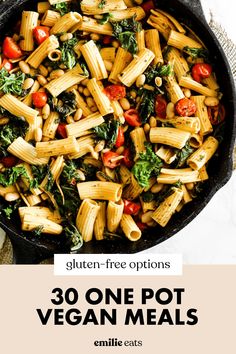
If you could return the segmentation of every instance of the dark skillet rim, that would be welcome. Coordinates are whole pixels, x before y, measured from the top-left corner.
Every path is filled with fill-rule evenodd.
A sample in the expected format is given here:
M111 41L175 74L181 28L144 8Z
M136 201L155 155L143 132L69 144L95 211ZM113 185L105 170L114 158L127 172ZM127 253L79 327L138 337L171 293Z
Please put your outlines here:
M204 208L209 202L218 190L222 188L229 180L232 174L233 169L232 166L233 162L232 158L234 145L236 134L236 96L234 79L226 56L217 38L209 26L204 19L194 13L187 5L182 3L178 0L184 11L184 15L185 19L189 15L191 20L198 23L201 27L203 31L207 31L211 41L218 50L217 56L220 56L225 65L227 71L226 75L229 82L228 86L230 87L232 98L231 104L233 109L233 129L230 144L227 153L227 168L223 177L216 181L215 185L211 187L209 194L202 199L196 208L188 215L186 217L180 226L175 227L172 225L168 235L154 239L148 240L148 238L142 239L134 243L131 243L127 240L115 242L109 241L98 241L100 242L93 241L84 245L82 249L79 250L79 253L113 253L117 254L122 253L135 253L149 249L150 249L165 241L179 232L193 220ZM48 248L43 243L39 244L29 239L26 239L20 234L11 229L8 225L8 221L6 218L4 223L1 219L0 221L0 225L6 232L10 236L19 237L28 244L46 251ZM7 12L11 12L18 4L14 4L9 7ZM164 6L160 6L161 9Z

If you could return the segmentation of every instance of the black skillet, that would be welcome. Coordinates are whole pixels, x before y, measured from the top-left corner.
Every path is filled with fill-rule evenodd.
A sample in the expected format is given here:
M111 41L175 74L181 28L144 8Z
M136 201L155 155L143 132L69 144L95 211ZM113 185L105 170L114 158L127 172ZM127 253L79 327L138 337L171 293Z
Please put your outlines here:
M224 140L220 148L218 156L211 161L209 168L210 180L206 184L199 198L191 203L179 213L174 216L166 228L157 227L142 237L142 239L135 243L124 240L92 242L87 243L80 249L79 253L135 253L152 247L168 239L184 227L199 214L218 190L230 179L232 172L232 157L233 149L236 133L236 99L233 79L229 65L225 55L218 41L206 22L199 0L159 0L157 3L158 7L169 12L176 18L190 27L203 39L212 56L215 63L215 68L222 92L224 93L224 101L227 111L227 116L224 136ZM19 223L16 216L15 220L8 220L1 215L0 225L7 233L12 243L14 251L14 262L17 264L34 264L57 253L67 252L63 238L49 237L32 238L20 231ZM0 28L2 33L13 26L16 20L16 15L24 8L31 9L36 8L37 1L17 0L8 0L0 3ZM0 200L0 209L3 205L1 201Z

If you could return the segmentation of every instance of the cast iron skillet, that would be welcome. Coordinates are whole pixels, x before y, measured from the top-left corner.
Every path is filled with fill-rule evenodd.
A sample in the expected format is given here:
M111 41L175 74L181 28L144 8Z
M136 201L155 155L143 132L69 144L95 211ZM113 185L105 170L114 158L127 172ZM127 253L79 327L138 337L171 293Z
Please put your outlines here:
M211 54L213 59L216 64L216 71L219 81L221 89L224 94L225 105L227 110L227 115L224 141L221 146L217 158L213 158L209 166L209 173L211 177L209 181L205 186L199 198L191 203L179 213L176 213L166 228L157 227L142 237L142 239L134 243L124 240L92 242L85 244L79 252L82 253L135 253L152 247L168 239L188 224L192 219L196 217L207 204L216 192L230 179L232 172L232 155L236 132L236 98L234 88L234 83L230 68L225 55L218 41L205 21L202 9L199 0L159 0L157 3L158 7L171 13L175 17L193 29L204 41ZM33 264L51 256L56 253L68 252L63 237L48 237L32 238L21 232L17 218L13 221L1 216L0 225L7 233L11 240L14 250L14 262L18 264ZM37 1L17 0L9 0L0 4L0 24L1 34L4 30L12 27L16 20L16 14L24 8L33 9L36 5ZM4 203L0 200L0 209Z

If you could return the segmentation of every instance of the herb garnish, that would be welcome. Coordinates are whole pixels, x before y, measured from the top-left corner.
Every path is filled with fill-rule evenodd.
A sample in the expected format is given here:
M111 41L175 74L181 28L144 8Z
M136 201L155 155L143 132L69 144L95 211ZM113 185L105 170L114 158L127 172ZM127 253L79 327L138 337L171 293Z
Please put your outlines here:
M52 4L52 8L56 11L59 12L61 16L63 16L70 11L69 3L67 2L63 2L53 5Z
M99 24L105 24L109 22L109 21L113 16L113 15L109 13L105 13L107 14L104 14L102 18L99 20L98 21Z

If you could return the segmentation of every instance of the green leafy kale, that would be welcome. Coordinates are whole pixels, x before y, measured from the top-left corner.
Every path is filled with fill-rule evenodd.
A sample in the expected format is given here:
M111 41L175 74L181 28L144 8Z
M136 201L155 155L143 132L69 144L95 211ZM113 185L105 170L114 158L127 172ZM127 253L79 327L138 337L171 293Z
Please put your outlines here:
M22 94L23 90L23 85L25 78L25 74L21 72L13 73L11 74L4 68L3 67L0 71L0 91L4 92L5 94L9 93L20 96Z
M53 190L53 194L58 205L60 214L67 220L71 222L74 222L75 215L77 215L78 210L81 204L81 201L78 194L77 187L72 185L64 184L60 184L61 188L64 195L64 203L61 195L57 188Z
M91 164L89 164L82 162L80 166L80 170L84 173L86 177L86 181L91 181L96 180L96 174L99 169L93 165Z
M172 75L173 73L173 66L169 64L168 65L164 65L160 66L160 65L153 66L153 65L148 67L148 68L145 72L146 79L146 83L150 85L154 85L155 83L154 81L157 76L159 77L163 77Z
M141 23L135 20L135 15L131 18L120 21L112 23L113 29L113 34L116 38L116 39L120 41L122 48L126 49L128 51L133 54L136 54L138 51L138 46L136 38L136 33L141 31L142 27Z
M32 175L33 173L33 179L30 184L30 188L38 188L41 183L47 174L48 172L49 166L47 165L31 165Z
M186 162L190 155L194 152L194 148L191 147L188 141L187 143L182 150L177 150L177 156L175 164L176 164L176 168L180 168L184 166Z
M71 252L74 252L81 248L83 244L83 239L79 231L73 223L69 223L64 229L65 234L67 239L69 243Z
M155 201L155 194L154 194L150 191L142 193L141 197L142 197L143 202L147 202L145 203L152 202L154 199Z
M140 186L144 188L148 186L149 179L153 176L158 176L160 172L162 165L163 165L161 159L152 151L152 147L151 144L146 144L146 151L147 152L141 153L139 158L132 169L132 172L137 180Z
M156 93L153 91L142 89L142 93L139 106L138 109L140 118L141 118L142 123L146 123L151 116L155 113L155 105Z
M104 139L106 142L106 146L110 148L112 148L116 142L117 137L118 133L118 129L120 125L119 121L118 121L114 119L109 119L105 121L105 122L98 126L93 129L98 139Z
M75 96L73 92L64 92L58 96L58 100L59 99L63 102L62 106L57 105L57 103L55 103L54 98L51 96L48 97L48 104L49 104L51 109L56 112L59 113L60 117L61 120L64 121L68 115L69 115L74 111L76 110L76 100Z
M106 4L106 0L101 0L99 4L98 3L98 8L101 9L103 9Z
M63 181L70 184L73 183L73 184L79 182L80 180L79 174L78 172L78 168L73 160L69 160L65 163L61 176L61 180L63 184Z
M78 41L77 38L73 38L69 40L64 42L60 48L61 52L61 57L60 64L64 64L68 69L72 69L77 63L77 56L74 50L74 46L76 45Z
M34 236L36 237L40 237L42 234L42 230L43 232L44 226L42 225L40 225L36 227L33 231Z
M21 136L22 137L24 137L26 133L27 129L27 124L25 121L18 119L13 120L13 118L9 123L3 126L0 131L0 144L1 146L6 148L16 139Z
M143 201L146 202L150 202L155 201L157 204L157 206L161 203L168 197L173 193L173 188L181 188L181 182L177 182L177 183L170 185L166 185L159 193L155 193L155 194L150 191L144 193L143 192L141 196Z
M187 46L183 48L183 52L184 51L194 59L201 58L205 58L203 59L209 60L209 53L207 49L201 48L192 48Z
M52 8L56 11L59 12L61 16L63 16L70 11L70 7L68 2L63 2L53 5L52 4Z
M0 185L4 186L2 187L7 187L15 184L17 181L19 177L23 177L28 178L27 172L23 166L14 166L16 167L9 168L4 171L5 172L0 173Z
M2 210L7 218L10 219L14 211L18 210L18 209L22 203L22 199L21 198L19 199L14 202L13 202L7 206L8 207L2 209ZM0 213L1 215L1 211Z
M108 13L104 14L103 14L102 18L99 20L98 21L99 24L105 24L109 22L109 21L113 16L112 14Z

